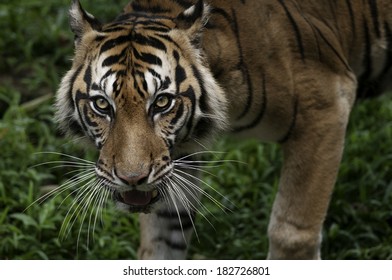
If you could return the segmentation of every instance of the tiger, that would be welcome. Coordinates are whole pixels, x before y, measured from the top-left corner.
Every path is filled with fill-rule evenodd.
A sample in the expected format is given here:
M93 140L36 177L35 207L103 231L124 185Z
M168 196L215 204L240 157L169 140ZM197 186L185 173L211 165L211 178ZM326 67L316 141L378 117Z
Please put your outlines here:
M56 117L62 131L70 135L87 137L100 153L94 168L101 188L110 190L119 209L139 214L141 238L137 255L141 259L184 259L194 230L194 223L201 197L207 195L203 189L197 164L200 156L223 134L256 139L280 144L284 156L277 193L272 208L267 232L269 243L267 259L320 259L322 229L335 183L345 143L345 134L351 110L358 99L378 95L391 88L392 44L392 2L388 0L301 0L134 0L110 23L101 23L96 17L84 10L78 0L73 0L69 11L71 29L75 35L72 67L63 77L56 96ZM182 168L193 161L195 168Z

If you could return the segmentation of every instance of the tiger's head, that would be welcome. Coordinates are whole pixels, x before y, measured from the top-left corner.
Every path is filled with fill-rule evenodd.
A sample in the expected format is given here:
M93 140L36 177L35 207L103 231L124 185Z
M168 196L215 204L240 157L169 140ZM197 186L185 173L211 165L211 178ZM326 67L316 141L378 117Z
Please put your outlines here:
M222 90L215 81L203 57L201 48L202 30L208 15L208 7L201 1L182 12L177 17L154 16L143 13L124 13L111 23L101 24L95 17L83 10L79 2L74 0L70 10L71 28L75 35L75 52L72 67L63 78L57 94L57 118L63 131L76 136L86 136L99 150L99 156L95 168L96 174L107 188L111 189L119 205L135 212L148 212L162 200L162 193L166 193L164 181L170 180L176 158L197 151L200 147L197 142L207 140L216 132L225 127L226 101Z

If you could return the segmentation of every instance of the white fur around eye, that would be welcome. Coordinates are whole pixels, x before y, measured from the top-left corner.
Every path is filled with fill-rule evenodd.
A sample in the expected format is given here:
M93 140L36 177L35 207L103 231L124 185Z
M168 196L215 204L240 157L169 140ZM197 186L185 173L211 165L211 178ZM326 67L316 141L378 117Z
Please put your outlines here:
M146 72L144 76L145 82L146 82L149 95L152 96L156 93L157 87L157 82L156 80L157 78L153 76L150 72Z

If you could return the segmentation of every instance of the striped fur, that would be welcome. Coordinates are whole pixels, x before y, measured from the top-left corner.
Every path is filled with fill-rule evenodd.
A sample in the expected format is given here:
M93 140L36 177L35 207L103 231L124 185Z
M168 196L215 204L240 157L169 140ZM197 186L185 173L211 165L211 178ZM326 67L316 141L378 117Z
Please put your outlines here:
M82 9L78 2L74 1L70 11L71 27L75 34L75 55L72 68L63 78L57 97L57 117L62 129L76 135L87 135L100 151L96 166L96 173L114 193L120 207L131 211L149 213L141 215L142 242L139 251L139 258L184 258L200 196L198 173L193 170L187 175L178 172L180 159L200 151L216 135L225 130L238 134L281 143L284 153L284 162L279 189L272 211L268 233L270 239L269 258L320 259L320 234L343 151L345 132L351 109L357 98L378 95L391 86L392 46L392 2L388 0L344 0L340 1L320 0L232 0L133 0L112 23L103 24Z

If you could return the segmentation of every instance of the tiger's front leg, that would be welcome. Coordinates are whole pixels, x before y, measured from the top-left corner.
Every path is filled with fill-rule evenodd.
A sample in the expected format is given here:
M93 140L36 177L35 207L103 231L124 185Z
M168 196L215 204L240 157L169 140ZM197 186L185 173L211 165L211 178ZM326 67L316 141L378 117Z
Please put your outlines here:
M161 193L165 196L162 203L153 213L147 214L140 214L139 218L140 222L141 241L138 253L138 259L185 259L194 228L194 221L196 212L199 205L200 191L198 191L200 179L198 179L199 173L195 170L188 170L186 175L183 170L178 171L174 170L174 175L166 185L167 189Z
M329 92L324 104L317 100L312 101L300 99L295 127L289 139L283 144L284 160L279 189L274 202L268 230L269 238L269 259L320 259L321 232L338 171L343 151L345 133L353 98L354 91L340 87L339 92ZM324 84L337 84L330 82Z

